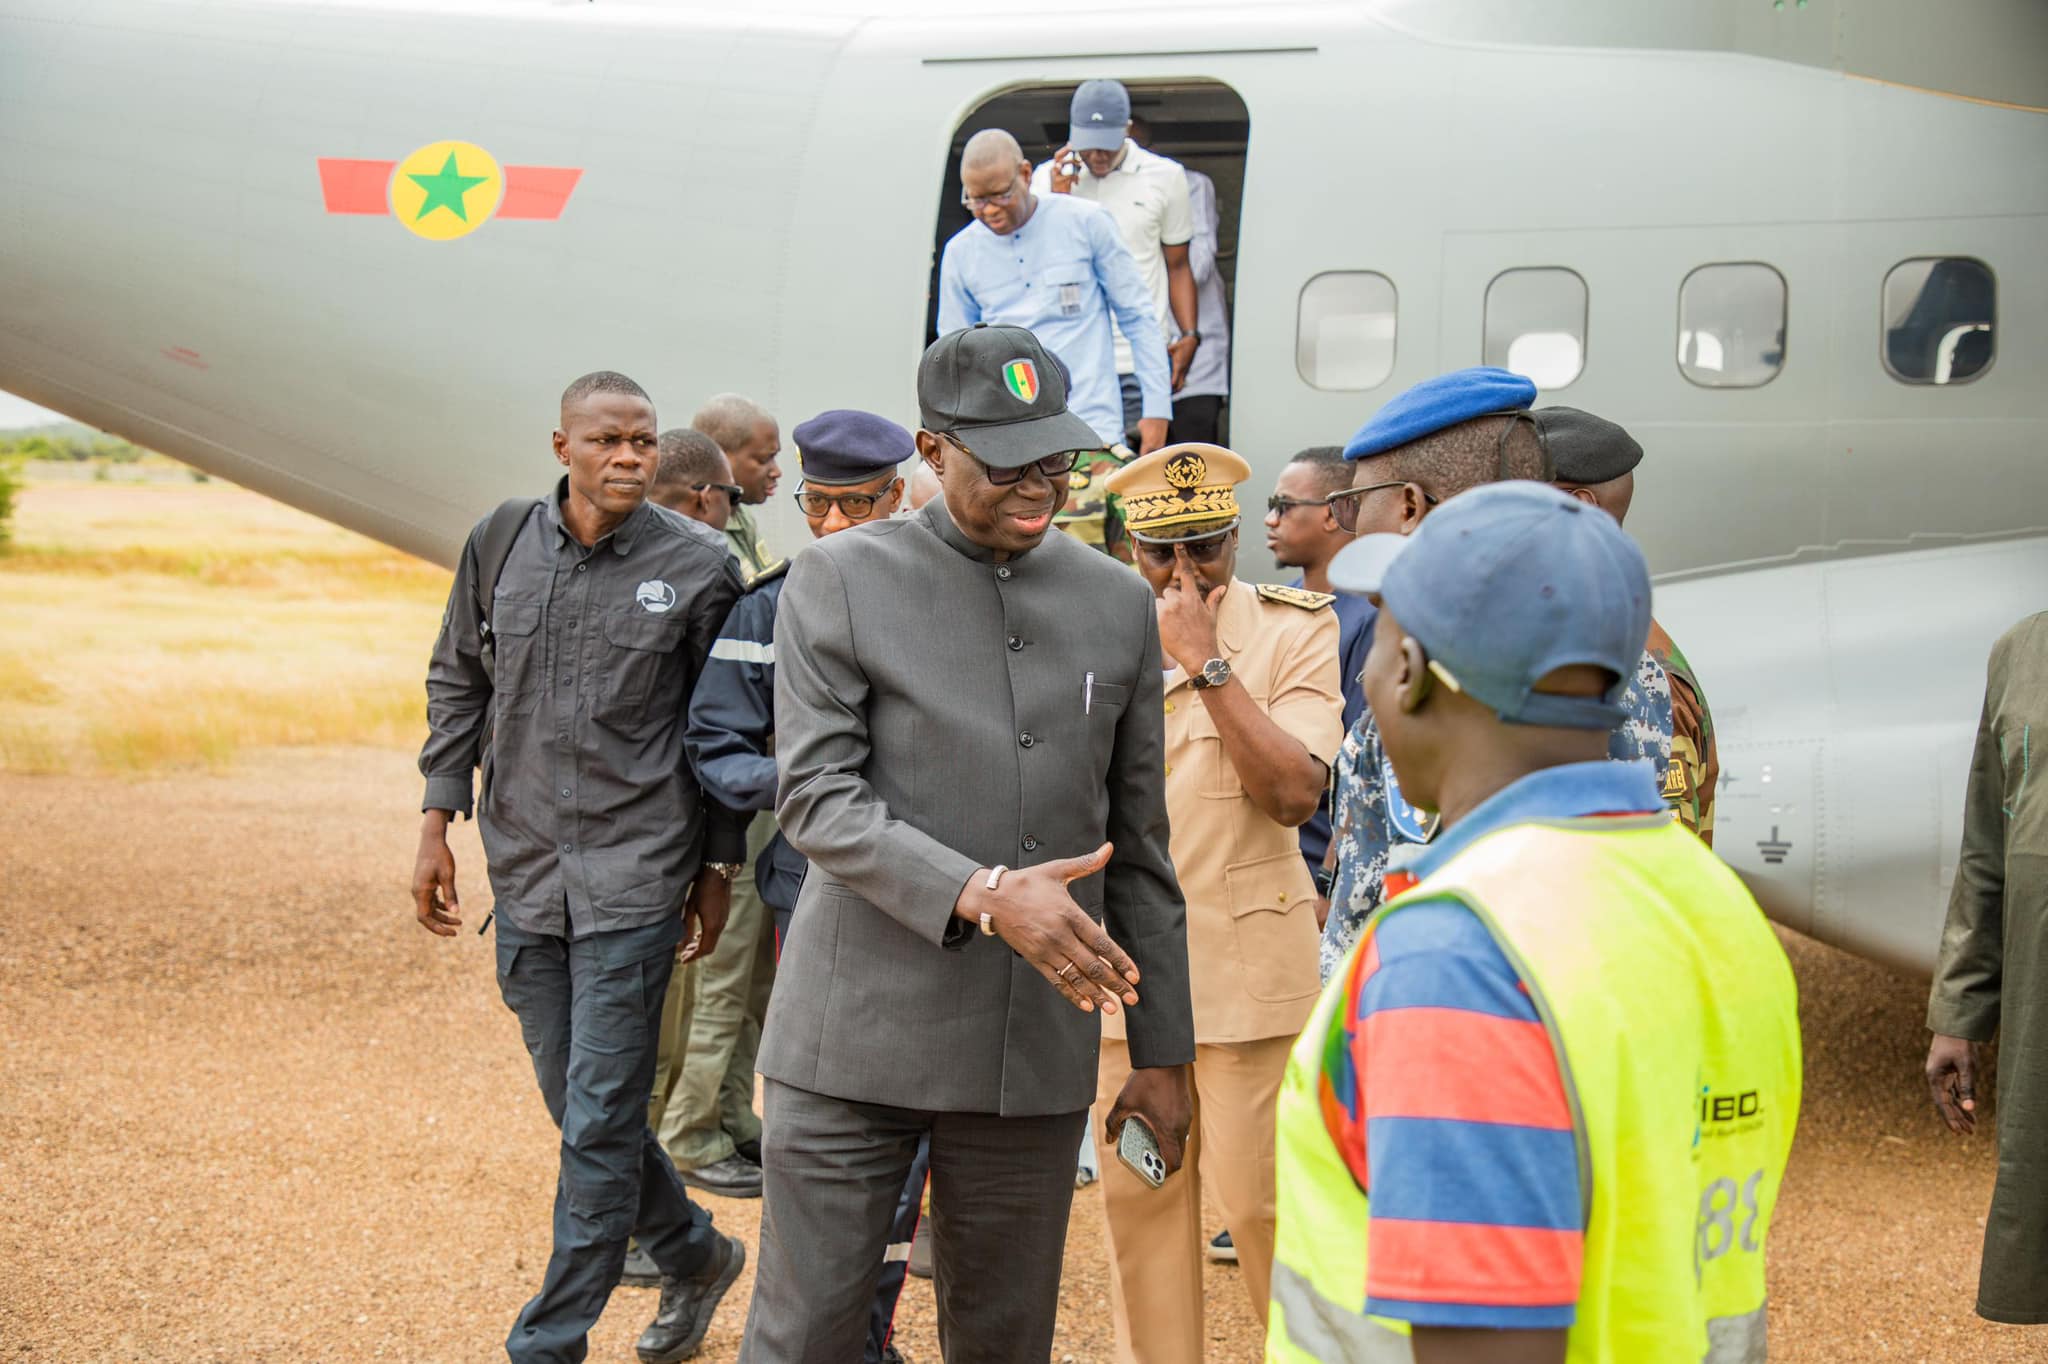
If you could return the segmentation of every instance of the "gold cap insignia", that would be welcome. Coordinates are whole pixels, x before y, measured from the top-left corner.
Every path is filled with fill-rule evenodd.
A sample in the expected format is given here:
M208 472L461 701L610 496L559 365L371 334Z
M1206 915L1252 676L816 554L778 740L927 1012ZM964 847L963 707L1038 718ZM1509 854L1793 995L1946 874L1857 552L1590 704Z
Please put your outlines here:
M1206 481L1208 473L1207 462L1199 452L1187 451L1176 455L1166 461L1162 475L1168 484L1187 493L1198 487Z
M1251 475L1248 464L1236 453L1216 445L1186 443L1164 448L1134 461L1110 475L1103 486L1120 498L1125 524L1134 537L1145 538L1150 533L1207 523L1227 524L1241 516L1234 488Z

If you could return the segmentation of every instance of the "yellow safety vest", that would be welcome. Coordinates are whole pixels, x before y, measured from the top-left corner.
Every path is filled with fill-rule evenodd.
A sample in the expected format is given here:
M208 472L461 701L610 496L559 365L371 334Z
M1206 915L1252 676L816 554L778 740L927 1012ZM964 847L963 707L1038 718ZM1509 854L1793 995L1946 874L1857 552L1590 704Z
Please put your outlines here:
M1689 833L1661 815L1518 823L1486 834L1373 916L1352 953L1360 953L1385 918L1420 900L1454 898L1473 910L1528 987L1561 1062L1572 1107L1585 1203L1583 1276L1566 1358L1576 1364L1706 1360L1713 1364L1753 1364L1766 1358L1764 1246L1796 1123L1802 1081L1795 984L1782 948L1740 880ZM1266 1360L1375 1364L1412 1359L1406 1323L1365 1315L1368 1203L1328 1130L1319 1091L1326 1055L1344 1046L1350 970L1334 978L1292 1053L1278 1103L1278 1226Z

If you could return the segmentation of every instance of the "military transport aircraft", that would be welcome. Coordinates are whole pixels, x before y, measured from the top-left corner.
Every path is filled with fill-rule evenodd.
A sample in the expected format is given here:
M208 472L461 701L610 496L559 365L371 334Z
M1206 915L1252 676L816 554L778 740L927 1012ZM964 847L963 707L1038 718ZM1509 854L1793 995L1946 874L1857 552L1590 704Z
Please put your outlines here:
M1125 80L1161 149L1214 177L1234 306L1233 440L1265 481L1296 447L1340 440L1408 383L1461 364L1499 362L1634 430L1649 451L1630 524L1660 574L1658 613L1697 664L1717 715L1724 766L1717 845L1784 923L1889 963L1925 969L1937 942L1988 644L2048 597L2048 7L2031 0L1751 0L1698 7L1627 0L1352 0L1348 3L1056 0L1002 8L936 0L698 2L625 0L0 0L0 387L445 564L484 508L547 481L554 398L570 376L607 366L641 378L671 424L715 391L743 390L792 421L829 405L866 405L909 420L937 243L965 222L954 173L965 136L1001 124L1040 157L1063 141L1067 92L1090 76Z

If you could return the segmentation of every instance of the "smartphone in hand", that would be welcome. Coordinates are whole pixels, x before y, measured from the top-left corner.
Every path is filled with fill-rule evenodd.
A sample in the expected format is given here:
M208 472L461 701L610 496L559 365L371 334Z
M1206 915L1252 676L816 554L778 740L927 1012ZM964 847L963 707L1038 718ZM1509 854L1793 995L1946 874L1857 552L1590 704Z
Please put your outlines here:
M1125 1119L1119 1134L1117 1153L1120 1160L1151 1188L1158 1189L1163 1185L1167 1172L1156 1136L1147 1123L1139 1117L1130 1116Z

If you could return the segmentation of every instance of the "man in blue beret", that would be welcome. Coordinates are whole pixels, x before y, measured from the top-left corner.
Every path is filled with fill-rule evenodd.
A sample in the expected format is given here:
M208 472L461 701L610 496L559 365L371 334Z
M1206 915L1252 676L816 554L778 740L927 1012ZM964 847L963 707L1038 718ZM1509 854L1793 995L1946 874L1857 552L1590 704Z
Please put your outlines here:
M1352 486L1331 496L1328 506L1341 528L1359 534L1412 534L1435 506L1476 486L1511 480L1551 480L1555 472L1541 432L1528 413L1538 391L1529 379L1496 367L1471 367L1424 381L1394 398L1347 443L1343 452L1355 469ZM1323 977L1328 980L1379 903L1389 858L1399 846L1426 843L1435 831L1434 821L1403 799L1369 707L1348 730L1334 775L1333 834L1325 860L1333 875L1321 951ZM1672 724L1668 679L1646 652L1622 702L1623 719L1610 735L1610 758L1628 761L1652 759L1660 776L1669 762Z
M704 678L692 700L686 746L707 793L732 810L772 810L777 783L774 740L775 617L789 562L783 561L754 576L710 651ZM896 514L906 489L897 467L916 452L913 436L897 423L869 412L842 409L824 412L793 429L801 480L795 498L815 539ZM914 1165L900 1205L889 1255L879 1269L864 1364L883 1364L901 1358L890 1341L908 1253L922 1201L927 1166L921 1157ZM785 935L808 863L778 831L757 860L753 873L760 897L773 913L775 950Z

